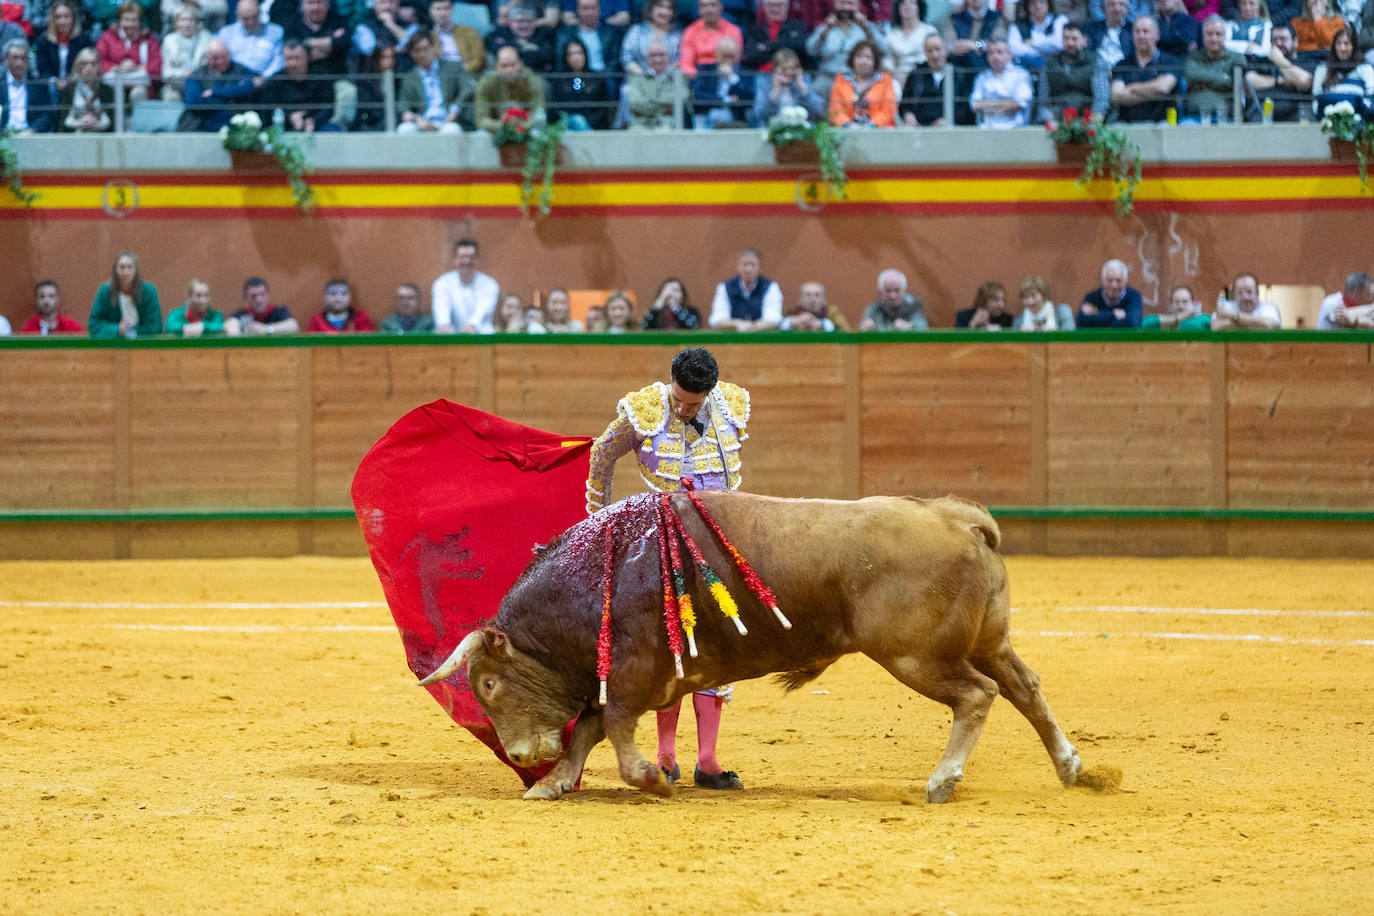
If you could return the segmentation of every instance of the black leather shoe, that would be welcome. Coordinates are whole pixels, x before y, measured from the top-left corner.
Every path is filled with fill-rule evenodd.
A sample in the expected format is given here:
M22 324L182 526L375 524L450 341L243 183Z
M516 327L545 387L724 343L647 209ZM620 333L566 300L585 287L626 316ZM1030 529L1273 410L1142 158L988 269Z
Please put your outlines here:
M661 766L660 769L670 784L675 784L681 777L680 769L676 761L671 769Z
M724 771L718 774L707 774L696 766L694 774L694 784L698 787L722 790L738 790L743 789L743 784L735 771Z

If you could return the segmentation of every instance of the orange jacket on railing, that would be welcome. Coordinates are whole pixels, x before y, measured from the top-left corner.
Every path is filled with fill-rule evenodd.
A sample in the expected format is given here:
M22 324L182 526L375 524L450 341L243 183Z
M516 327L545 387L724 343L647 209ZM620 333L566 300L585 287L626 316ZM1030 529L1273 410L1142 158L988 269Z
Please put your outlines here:
M862 121L865 116L872 127L891 128L896 126L897 95L891 76L885 73L868 88L861 98L848 74L840 74L835 78L830 94L828 110L830 123L837 127L847 125L856 120Z

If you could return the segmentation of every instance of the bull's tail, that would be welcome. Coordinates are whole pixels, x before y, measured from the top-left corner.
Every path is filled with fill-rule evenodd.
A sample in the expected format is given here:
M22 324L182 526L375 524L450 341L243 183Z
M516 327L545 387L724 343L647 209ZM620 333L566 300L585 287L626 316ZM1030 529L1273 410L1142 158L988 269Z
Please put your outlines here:
M786 672L781 672L774 675L774 681L780 685L788 693L796 690L807 683L816 679L833 663L833 659L813 663L807 666Z
M952 518L966 524L981 535L989 548L995 550L999 547L1001 539L999 525L984 506L976 502L953 495L948 495L938 501Z

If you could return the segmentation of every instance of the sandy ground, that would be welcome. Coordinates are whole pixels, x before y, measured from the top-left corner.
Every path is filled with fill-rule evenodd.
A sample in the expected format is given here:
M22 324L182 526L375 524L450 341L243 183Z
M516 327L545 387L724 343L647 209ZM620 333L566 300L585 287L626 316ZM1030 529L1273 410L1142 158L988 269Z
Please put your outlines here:
M593 751L582 791L559 803L521 802L519 782L414 685L367 561L307 559L0 565L0 913L599 913L628 912L798 913L1199 912L1354 913L1374 908L1370 839L1374 819L1374 564L1326 561L1010 559L1016 647L1042 677L1053 710L1090 769L1119 768L1125 776L1116 794L1062 789L1029 725L1000 700L951 804L926 806L922 788L946 741L949 712L906 690L865 658L848 658L791 698L767 682L743 683L726 715L721 758L746 781L742 794L685 789L669 802L645 797L619 783L608 745ZM687 713L679 747L694 746ZM652 753L652 730L641 730L641 748Z

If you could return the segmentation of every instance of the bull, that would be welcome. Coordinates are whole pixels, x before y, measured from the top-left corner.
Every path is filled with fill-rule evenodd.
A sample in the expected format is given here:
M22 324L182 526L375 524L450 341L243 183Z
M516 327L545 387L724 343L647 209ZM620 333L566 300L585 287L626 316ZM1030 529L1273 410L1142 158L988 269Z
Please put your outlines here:
M470 633L422 684L465 675L510 759L522 767L559 761L524 797L554 799L573 789L590 748L609 736L623 781L655 795L670 797L674 787L634 744L637 721L648 710L665 708L689 692L774 673L789 692L810 681L843 655L861 651L910 688L952 709L953 721L947 748L925 786L929 803L950 799L995 697L1004 695L1037 731L1064 786L1075 784L1082 761L1055 721L1034 672L1014 653L1009 638L1009 595L998 526L983 506L957 498L872 497L856 501L775 498L724 490L697 494L727 537L772 589L791 624L788 630L754 595L684 493L671 496L673 509L737 601L747 637L714 609L703 578L689 568L687 584L697 611L698 658L685 658L685 677L677 677L664 626L654 493L632 497L581 522L537 553L487 626ZM598 703L597 651L603 598L602 571L607 543L615 553L611 615L613 640L606 706ZM560 732L573 719L577 720L565 747ZM605 526L615 522L614 542L604 538Z

